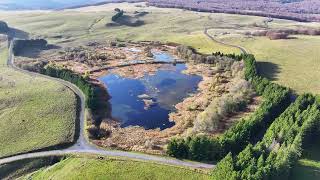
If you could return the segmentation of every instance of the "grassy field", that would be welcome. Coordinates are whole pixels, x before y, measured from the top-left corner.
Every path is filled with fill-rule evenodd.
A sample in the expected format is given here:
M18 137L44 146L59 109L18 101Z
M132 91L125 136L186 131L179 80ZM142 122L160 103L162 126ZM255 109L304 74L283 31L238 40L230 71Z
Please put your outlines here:
M19 153L36 150L38 149L71 142L74 140L76 113L76 98L73 92L60 84L38 77L34 77L17 72L6 66L8 50L3 46L0 51L0 137L0 157L12 155Z
M217 38L224 41L243 46L256 56L260 62L261 71L267 77L279 83L290 87L299 93L306 92L320 93L320 84L316 81L320 74L319 55L318 46L320 42L320 37L302 36L298 36L294 39L271 41L264 37L250 38L245 38L244 32L265 29L290 28L307 27L320 28L320 23L305 23L286 20L275 19L266 25L263 21L267 18L261 17L239 15L223 14L219 13L215 14L187 11L179 9L164 9L152 7L146 7L143 3L135 4L122 3L120 4L109 4L96 7L87 7L78 9L59 11L5 12L0 12L0 19L6 21L12 26L16 28L27 32L32 37L43 37L48 39L51 43L55 43L62 46L74 46L91 41L105 41L116 38L135 41L144 40L153 40L167 42L174 42L186 44L192 46L202 53L211 53L216 51L220 51L226 53L241 53L238 49L224 46L209 40L203 33L205 26L213 29L209 32ZM111 22L111 18L114 14L114 8L124 9L129 16L135 16L134 12L138 11L140 12L145 11L149 13L139 18L144 21L144 25L136 27L121 26L107 27L106 24Z
M289 87L299 93L308 92L320 94L320 84L318 80L320 76L320 52L318 48L320 41L320 36L295 36L291 39L281 40L270 40L265 37L246 38L242 37L227 37L222 40L224 41L240 45L246 48L250 53L254 54L259 62L259 69L264 76L276 82Z
M57 43L61 45L78 45L80 41L81 43L95 40L100 41L105 41L109 39L118 38L126 40L151 40L167 42L176 42L194 46L201 52L205 53L209 53L217 51L221 51L225 53L241 53L238 49L223 46L217 43L211 41L202 33L205 27L210 26L223 29L228 28L238 28L238 26L245 26L253 22L262 22L264 18L258 17L233 15L223 14L214 14L185 11L178 9L164 9L144 6L138 7L133 4L122 3L120 4L110 4L93 8L89 7L80 9L55 12L46 11L30 12L0 12L0 19L7 21L12 26L29 33L31 37L44 37L49 39L53 43ZM111 18L114 14L114 8L125 9L127 15L134 16L134 11L145 11L150 13L139 18L145 22L144 25L136 27L121 26L111 27L107 27L106 24L111 22Z
M159 179L163 180L168 179L168 180L177 179L195 179L193 180L209 179L208 175L195 170L182 168L179 167L162 165L148 162L133 161L127 160L111 160L113 159L105 160L99 160L95 157L72 157L64 160L48 168L42 169L31 175L31 178L35 180L40 179L45 179L58 180L63 179L67 180L78 179L111 179L124 180L131 179L129 180ZM30 175L25 177L25 179L30 178Z

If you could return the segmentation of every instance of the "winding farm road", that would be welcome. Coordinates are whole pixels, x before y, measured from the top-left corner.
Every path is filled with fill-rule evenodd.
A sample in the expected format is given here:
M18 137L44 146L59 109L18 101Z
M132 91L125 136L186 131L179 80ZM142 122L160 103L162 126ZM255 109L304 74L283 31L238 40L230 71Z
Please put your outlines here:
M213 41L222 45L228 46L231 47L237 48L244 54L248 54L248 51L243 47L236 45L230 44L220 41L216 39L211 35L207 32L211 29L206 27L204 31L204 34Z
M41 77L59 82L69 88L79 97L81 101L80 122L80 130L79 137L76 143L72 146L68 148L59 150L51 150L38 152L28 153L23 154L9 157L0 159L0 165L26 159L42 157L58 155L63 155L75 153L86 153L106 156L115 157L120 157L139 160L148 161L164 164L171 165L188 167L193 168L197 168L210 169L215 167L215 165L196 162L184 161L172 158L144 154L131 152L119 151L108 150L102 149L89 143L88 139L86 138L85 131L85 119L84 115L85 109L85 97L81 90L77 87L71 83L60 79L55 78L32 72L21 69L14 64L14 56L12 51L12 47L13 41L10 41L8 61L8 66L18 71L28 75Z

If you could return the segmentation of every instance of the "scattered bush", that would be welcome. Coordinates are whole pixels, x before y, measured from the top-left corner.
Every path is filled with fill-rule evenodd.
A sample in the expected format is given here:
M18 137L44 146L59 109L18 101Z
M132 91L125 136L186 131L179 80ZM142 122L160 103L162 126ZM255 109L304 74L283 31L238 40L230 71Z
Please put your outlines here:
M276 39L287 39L289 35L308 35L315 36L320 35L320 29L308 28L300 28L298 29L284 29L272 30L266 31L268 30L262 30L251 32L245 32L245 35L260 36L266 36L270 38L271 40Z
M283 39L287 39L289 35L288 33L282 32L271 32L273 31L269 32L265 35L270 39L272 40Z
M243 79L239 79L229 93L224 95L220 98L213 100L207 108L202 112L198 115L194 123L193 132L195 133L204 132L204 133L217 131L222 120L227 116L231 114L245 109L247 105L250 101L252 97L253 93L249 83Z

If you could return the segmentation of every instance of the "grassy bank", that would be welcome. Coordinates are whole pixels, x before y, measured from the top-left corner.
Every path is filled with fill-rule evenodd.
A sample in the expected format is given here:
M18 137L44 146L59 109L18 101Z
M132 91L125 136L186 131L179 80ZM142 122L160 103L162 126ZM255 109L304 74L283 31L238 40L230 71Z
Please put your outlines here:
M256 37L252 38L236 37L224 39L222 40L245 47L249 52L255 55L258 62L259 69L262 75L280 84L291 88L299 93L308 92L318 94L320 94L320 85L318 82L318 77L320 77L320 52L317 47L320 45L320 36L294 36L293 39L277 40L270 40L265 37Z
M0 157L7 156L57 145L72 142L74 139L76 115L76 97L72 91L60 84L46 79L28 75L18 72L6 66L8 52L6 47L2 47L0 54L0 129Z
M21 160L7 164L0 165L0 179L16 179L22 176L27 175L41 168L47 167L56 163L57 162L59 162L61 157L55 156L53 157L49 157L37 158Z
M209 179L208 175L195 170L181 168L179 167L162 165L148 162L133 161L127 160L101 159L91 156L93 157L72 157L64 160L58 163L51 167L42 169L31 175L31 178L35 180L40 179L67 179L65 180L74 179L110 179L125 180L129 179L133 180L154 179L159 179L163 180L168 179L198 179L196 180L205 179ZM26 179L30 178L30 176L25 176Z

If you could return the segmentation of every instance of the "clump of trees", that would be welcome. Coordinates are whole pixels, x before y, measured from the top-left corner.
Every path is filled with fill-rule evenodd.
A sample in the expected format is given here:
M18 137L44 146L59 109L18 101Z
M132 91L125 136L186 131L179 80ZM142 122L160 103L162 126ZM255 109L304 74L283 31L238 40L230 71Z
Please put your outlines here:
M174 139L170 141L167 150L167 154L179 158L183 158L201 161L214 161L219 160L230 152L237 154L250 143L253 143L259 140L275 118L279 116L289 105L291 103L290 98L291 93L289 89L273 83L266 79L259 76L257 72L255 59L253 55L247 54L236 56L236 59L243 59L245 66L245 76L246 80L250 81L256 93L263 96L263 102L253 114L240 120L223 134L218 137L210 138L203 136L193 136L185 138ZM201 142L206 142L204 143L194 143L194 141ZM202 151L193 151L198 148Z
M176 54L181 58L197 63L216 64L221 64L219 65L225 64L225 65L230 67L236 58L236 55L234 54L224 54L220 52L213 53L212 55L206 55L198 53L195 49L189 46L181 45L176 48Z
M23 63L17 62L17 66L18 66L23 69L34 72L41 73L42 70L44 66L48 64L48 61L36 61L32 62L28 62L30 63L22 62Z
M262 30L251 32L245 32L245 35L260 36L264 36L268 37L272 40L281 39L287 39L289 35L308 35L315 36L320 35L320 29L308 28L300 28L298 29L286 29L268 30Z
M112 21L116 22L118 18L122 17L124 15L124 11L119 9L120 8L116 8L115 10L117 13L113 16L112 17Z
M267 32L266 36L271 40L286 39L288 38L289 34L284 32Z
M234 153L229 153L223 160L219 162L217 166L212 173L212 178L217 180L224 179L251 179L255 180L266 179L288 179L291 167L293 166L301 155L303 147L307 145L311 140L319 134L320 120L320 104L315 97L309 94L305 94L297 98L297 100L283 113L275 120L265 134L262 140L255 145L249 144L242 152L237 155Z

